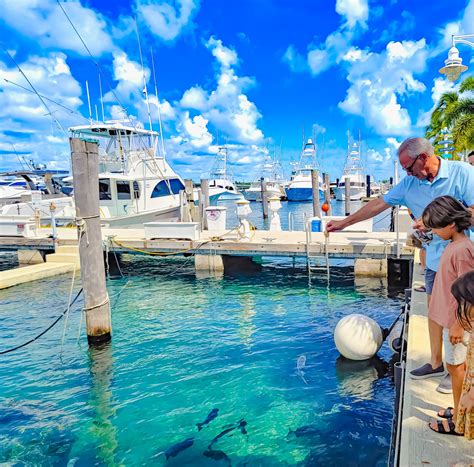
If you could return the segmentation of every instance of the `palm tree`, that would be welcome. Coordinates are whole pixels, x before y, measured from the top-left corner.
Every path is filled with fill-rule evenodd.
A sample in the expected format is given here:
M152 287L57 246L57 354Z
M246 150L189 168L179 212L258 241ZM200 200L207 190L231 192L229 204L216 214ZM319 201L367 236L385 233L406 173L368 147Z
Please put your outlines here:
M433 140L434 145L439 144L443 138L442 129L448 129L452 135L455 152L462 152L474 148L474 100L471 94L474 90L474 77L470 76L463 81L459 88L459 92L448 92L443 94L440 99L431 116L431 122L426 128L426 137Z

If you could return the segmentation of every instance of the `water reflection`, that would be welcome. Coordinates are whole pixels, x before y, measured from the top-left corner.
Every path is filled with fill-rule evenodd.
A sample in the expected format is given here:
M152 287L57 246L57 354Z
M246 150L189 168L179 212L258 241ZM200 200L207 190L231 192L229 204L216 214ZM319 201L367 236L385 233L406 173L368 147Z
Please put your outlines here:
M338 381L338 389L340 394L344 396L349 396L364 400L368 400L373 398L374 382L389 375L389 364L376 355L371 359L360 361L356 361L350 360L340 355L336 361L336 374Z

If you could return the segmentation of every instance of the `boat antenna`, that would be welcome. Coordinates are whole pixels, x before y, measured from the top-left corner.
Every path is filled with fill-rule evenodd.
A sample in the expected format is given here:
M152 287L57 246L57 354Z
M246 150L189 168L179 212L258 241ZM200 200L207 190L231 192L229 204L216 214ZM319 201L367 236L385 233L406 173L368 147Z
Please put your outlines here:
M140 60L142 69L143 83L143 92L145 95L146 102L148 115L149 125L150 131L153 131L149 101L148 94L146 78L145 74L143 58L139 31L137 18L135 15L135 26L138 44Z
M42 97L38 92L26 75L10 52L2 45L2 49L3 49L5 54L9 56L9 57L19 71L28 83L29 85L40 100L43 105L46 109L48 113L58 126L64 133L67 137L67 132L61 124L56 118Z
M99 122L98 109L98 107L96 103L95 105L95 111L96 117L96 121Z
M161 111L161 107L159 99L158 92L156 76L155 68L153 50L151 46L150 50L152 66L154 85L155 94L156 98L156 104L158 112L159 128L161 142L162 152L163 157L165 157L166 153L165 152L164 139L162 127Z
M102 121L105 122L105 118L104 103L103 99L102 82L101 76L100 69L98 75L99 81L99 85L100 99L102 115Z
M15 145L11 142L10 141L11 146L12 146L15 153L22 167L22 169L25 169L24 163L17 150L16 151Z
M91 106L90 95L88 83L87 79L85 83L86 85L86 90L88 103L89 113L89 119L91 126L92 124L92 111Z

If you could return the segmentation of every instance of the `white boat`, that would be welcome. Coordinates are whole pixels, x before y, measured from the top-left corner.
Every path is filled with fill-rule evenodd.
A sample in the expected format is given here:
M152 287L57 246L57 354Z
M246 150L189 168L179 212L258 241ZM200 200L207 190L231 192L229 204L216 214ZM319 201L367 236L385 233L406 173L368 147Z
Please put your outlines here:
M281 199L286 197L282 172L280 164L268 154L266 154L262 165L259 171L259 178L253 182L251 184L249 188L245 190L244 195L247 200L262 202L262 192L261 194L262 181L266 182L266 190L269 197L277 197Z
M179 191L184 190L184 182L173 170L162 155L158 155L158 132L127 126L120 122L114 121L70 128L71 137L96 140L99 146L99 200L101 221L105 226L126 228L140 226L144 223L157 220L168 221L179 221L180 205ZM58 206L56 217L59 224L64 223L75 214L73 198L66 198L59 201L49 199L36 202L36 209L39 209L42 220L50 219L49 206L52 200ZM4 206L0 212L1 215L24 214L32 214L32 203L20 203L20 205Z
M227 162L228 154L226 146L218 147L218 152L209 176L209 194L210 202L214 203L218 200L231 200L244 198L243 197L242 193L238 191L227 169Z
M356 141L351 142L348 136L348 149L347 158L342 176L337 186L334 190L336 200L341 201L345 200L346 179L349 178L350 188L350 200L360 200L361 198L366 196L366 181L362 165L360 151L361 146L360 137L358 142Z
M312 192L312 186L311 171L314 169L318 170L318 186L320 199L324 198L324 186L322 176L316 160L316 149L315 145L311 139L308 139L301 153L300 160L295 169L292 173L290 181L286 189L286 193L288 201L297 201L301 202L306 201L312 201L313 197Z

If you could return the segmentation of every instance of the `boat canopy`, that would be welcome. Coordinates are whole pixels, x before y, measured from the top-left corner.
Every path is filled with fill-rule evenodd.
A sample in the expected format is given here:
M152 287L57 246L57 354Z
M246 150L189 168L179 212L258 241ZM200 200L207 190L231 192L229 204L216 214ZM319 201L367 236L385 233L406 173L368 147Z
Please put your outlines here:
M148 130L136 127L128 126L120 122L111 122L109 123L99 123L90 125L86 125L70 127L69 131L73 133L80 133L81 135L100 136L113 138L119 136L131 136L135 135L144 136L159 136L158 132Z

